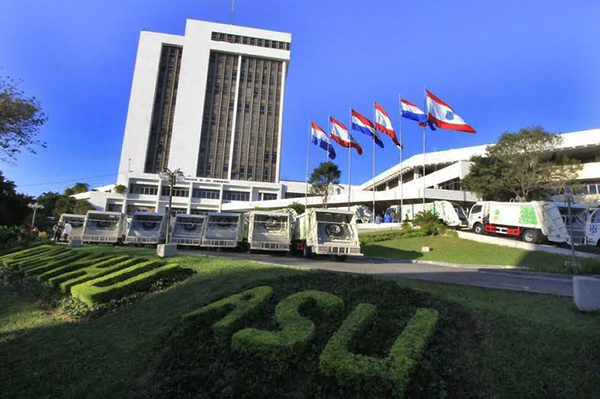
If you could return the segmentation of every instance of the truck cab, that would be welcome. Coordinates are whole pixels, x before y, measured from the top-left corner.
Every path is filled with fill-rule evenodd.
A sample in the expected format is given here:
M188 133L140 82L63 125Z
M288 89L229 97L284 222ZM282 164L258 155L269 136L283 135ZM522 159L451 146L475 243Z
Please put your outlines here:
M478 202L473 205L469 211L467 216L468 222L468 228L478 234L483 234L484 230L484 224L486 223L485 216L487 215L486 208L486 204L483 202Z

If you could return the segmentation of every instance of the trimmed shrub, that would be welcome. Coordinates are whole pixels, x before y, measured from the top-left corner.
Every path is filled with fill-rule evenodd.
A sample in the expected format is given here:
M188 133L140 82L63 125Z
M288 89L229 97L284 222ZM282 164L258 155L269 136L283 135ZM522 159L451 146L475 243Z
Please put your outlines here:
M46 281L52 278L60 276L70 272L92 266L99 263L112 258L112 256L100 254L93 258L85 258L69 264L61 266L45 272L39 275L38 278L39 281ZM58 284L54 284L55 287Z
M90 254L82 252L71 252L59 258L51 260L40 265L23 269L26 276L36 276L43 273L54 269L77 261L90 256Z
M30 253L23 256L16 256L3 260L3 263L7 266L18 267L23 264L39 261L41 257L50 257L55 256L65 251L66 248L59 247L55 247L45 251L37 253Z
M263 307L273 293L273 289L268 286L260 286L255 288L236 294L210 304L186 314L183 317L184 322L189 324L202 323L208 324L220 317L218 321L212 325L215 335L221 338L227 338L242 327L245 320L249 317L258 313Z
M144 258L133 258L124 255L122 256L117 256L109 259L81 269L63 274L59 276L49 279L49 283L54 286L59 286L63 293L69 293L73 286L101 277L105 276L113 272L118 271L142 262L148 260Z
M166 264L154 261L149 261L144 263L135 265L128 268L117 271L109 275L92 280L76 285L71 288L71 293L73 297L79 299L91 308L98 304L122 297L137 291L148 289L153 282L161 278L177 273L180 269L178 264Z
M363 391L371 391L374 395L381 396L391 390L395 396L402 397L410 381L410 377L421 356L428 340L434 331L438 318L438 312L432 309L424 308L418 309L416 313L394 343L388 356L384 358L377 358L354 353L350 351L354 339L368 327L372 324L376 313L376 307L370 304L360 303L344 321L341 327L331 338L320 356L320 363L319 368L325 375L336 378L340 385L351 387Z
M71 257L75 252L69 250L56 253L46 256L42 254L30 260L15 264L15 267L18 267L19 270L25 271L46 265L52 262L59 261Z
M13 250L11 249L9 253L5 253L4 255L0 256L0 263L3 263L4 260L13 259L18 257L20 258L24 258L28 256L32 256L36 254L50 250L52 246L44 244L45 245L40 245L29 248L24 248L20 250Z
M329 293L313 290L308 290L291 295L280 301L276 307L276 320L282 330L277 331L268 331L249 328L239 331L232 336L232 348L243 353L255 354L263 358L277 361L300 352L314 335L315 331L315 325L311 320L300 315L300 310L307 305L313 305L326 316L335 316L342 313L344 306L343 300L337 296Z

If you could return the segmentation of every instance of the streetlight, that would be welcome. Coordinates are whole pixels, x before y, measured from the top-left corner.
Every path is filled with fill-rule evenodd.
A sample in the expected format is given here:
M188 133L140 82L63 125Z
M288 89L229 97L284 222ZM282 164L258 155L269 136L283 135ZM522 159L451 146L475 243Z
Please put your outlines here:
M578 269L580 265L576 259L575 254L574 240L573 233L573 221L572 217L571 206L574 202L574 196L572 186L567 186L564 191L564 200L568 207L568 212L567 221L569 225L569 229L570 241L572 257L571 264L571 268Z
M32 224L31 228L35 227L35 222L36 214L38 209L44 209L44 207L43 205L36 202L37 203L32 204L28 204L28 208L33 209Z
M178 180L179 179L184 177L183 172L179 168L172 171L168 168L164 168L162 172L158 173L162 180L169 180L169 200L167 212L168 218L166 237L166 244L169 244L171 219L172 199L173 189Z

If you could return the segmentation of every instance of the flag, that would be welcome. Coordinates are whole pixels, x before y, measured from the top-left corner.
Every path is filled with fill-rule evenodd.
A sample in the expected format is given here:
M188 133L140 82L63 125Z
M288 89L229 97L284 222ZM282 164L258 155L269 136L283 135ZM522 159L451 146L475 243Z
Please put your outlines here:
M382 148L384 148L384 145L382 141L379 137L376 131L375 126L371 121L359 113L351 109L351 128L354 130L359 131L367 135L371 136L376 144Z
M336 158L336 154L332 144L327 135L323 129L313 122L311 122L311 139L312 143L319 146L328 152L328 157L332 160Z
M447 104L426 89L426 97L428 117L428 122L434 124L438 129L455 130L471 133L475 133L475 131L470 125L466 124L462 118Z
M351 147L355 149L359 155L362 155L362 149L360 145L353 138L346 127L343 124L332 117L330 117L331 127L331 138L337 143L341 146L347 148Z
M401 99L400 105L401 111L401 116L405 118L413 120L419 122L423 122L427 121L427 115L419 108L414 104L406 100Z
M375 125L376 129L384 133L392 138L392 140L397 147L401 147L402 145L398 140L393 128L391 120L389 116L383 108L377 103L375 103L375 120L376 124Z

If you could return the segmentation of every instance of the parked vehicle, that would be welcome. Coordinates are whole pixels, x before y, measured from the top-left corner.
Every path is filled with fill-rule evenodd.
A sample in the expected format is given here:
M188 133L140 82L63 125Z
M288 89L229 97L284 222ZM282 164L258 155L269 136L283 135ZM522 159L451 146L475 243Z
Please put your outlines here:
M329 208L327 209L344 210L348 210L354 212L354 221L357 223L371 223L373 220L373 216L372 209L366 206L362 205L354 205L349 207L341 207Z
M69 240L80 240L82 237L84 222L85 224L86 215L68 214L62 214L59 220L59 224L62 226L67 223L71 224L72 229L69 235Z
M125 238L125 243L130 244L155 244L164 243L166 236L166 231L168 220L167 216L162 214L142 212L135 212L128 226Z
M251 211L249 214L249 220L248 243L250 250L289 251L292 237L293 218L290 212L283 212Z
M447 201L435 201L424 204L404 204L401 214L402 216L401 221L412 221L419 212L426 211L431 211L439 215L440 221L451 227L468 227L468 219L463 209L460 205ZM393 211L398 215L399 204L388 208L386 214Z
M311 208L297 218L294 224L293 239L293 248L298 251L301 251L305 257L309 257L313 254L334 255L336 260L346 260L347 256L362 256L359 243L356 224L353 221L354 212L328 209L317 209Z
M123 214L119 212L99 211L88 211L86 217L83 229L82 240L85 243L122 243L124 238L125 226L125 218Z
M469 213L469 228L479 234L489 233L504 234L520 238L524 241L530 243L539 243L545 239L556 243L571 242L566 215L566 205L558 203L541 201L525 202L495 202L487 201L474 204ZM585 214L585 208L575 204L572 208L574 221L580 215ZM573 223L574 235L583 232L581 223Z
M177 214L174 222L169 242L174 244L190 246L201 246L205 228L206 215Z
M242 213L235 213L215 212L217 213L209 213L206 219L206 224L201 246L212 248L236 248L240 249L246 245L247 241L247 220Z
M594 208L589 211L585 229L586 233L586 241L587 245L598 246L600 247L600 208Z

